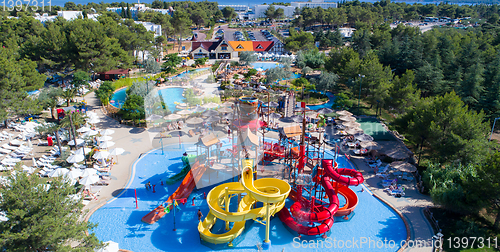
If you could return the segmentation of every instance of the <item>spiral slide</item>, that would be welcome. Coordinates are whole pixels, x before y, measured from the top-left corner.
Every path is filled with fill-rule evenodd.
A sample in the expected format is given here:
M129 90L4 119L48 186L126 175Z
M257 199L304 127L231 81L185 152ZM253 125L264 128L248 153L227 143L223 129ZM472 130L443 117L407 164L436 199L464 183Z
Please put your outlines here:
M212 189L207 196L207 201L210 211L204 221L199 223L198 228L201 239L209 243L218 244L230 243L244 231L246 220L254 219L261 217L266 219L266 228L270 216L280 211L284 206L285 200L290 192L290 185L286 182L278 179L268 178L253 180L253 160L243 160L243 169L241 182L231 182L220 185ZM226 231L229 227L228 222L234 222L233 226L228 232L221 234L214 234L211 230L215 223L217 218L226 221ZM230 196L240 193L247 193L239 203L237 212L228 212ZM264 207L258 208L252 208L255 202L260 202L264 203ZM266 238L268 238L268 233L266 230Z
M286 208L279 211L279 216L280 220L292 229L300 234L311 235L320 235L330 230L334 222L334 216L341 216L350 214L357 205L358 201L357 195L350 189L346 186L354 185L358 185L364 181L361 173L351 169L340 169L336 168L337 164L330 160L322 160L322 166L326 175L322 177L321 182L329 199L329 204L327 208L322 205L311 206L311 202L303 198L299 192L294 191L290 194L295 203L291 206L289 212ZM347 201L344 207L339 209L339 201L337 193L345 197ZM311 227L304 225L298 222L321 222L320 225ZM331 178L337 181L338 182L331 182ZM342 176L346 175L350 177Z

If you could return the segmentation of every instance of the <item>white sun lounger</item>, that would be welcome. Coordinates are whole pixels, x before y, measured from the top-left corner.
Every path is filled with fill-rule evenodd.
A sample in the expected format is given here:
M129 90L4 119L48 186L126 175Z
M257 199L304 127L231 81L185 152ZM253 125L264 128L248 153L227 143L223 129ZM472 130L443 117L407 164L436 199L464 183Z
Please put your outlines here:
M2 148L14 151L18 149L20 147L11 146L7 144L4 144L3 143Z
M13 151L9 150L8 150L0 147L0 153L7 154L8 154Z

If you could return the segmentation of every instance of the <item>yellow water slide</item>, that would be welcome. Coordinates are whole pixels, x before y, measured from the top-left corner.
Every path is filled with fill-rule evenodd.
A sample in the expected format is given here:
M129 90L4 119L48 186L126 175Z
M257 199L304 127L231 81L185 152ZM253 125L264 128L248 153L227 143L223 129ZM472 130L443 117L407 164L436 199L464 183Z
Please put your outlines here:
M269 217L277 213L283 208L291 188L287 182L278 179L270 178L266 178L255 180L253 178L253 159L246 159L241 161L243 165L241 182L231 182L220 185L212 189L207 196L207 201L210 211L204 221L199 223L198 228L201 237L204 241L216 244L221 244L230 243L243 232L246 220L262 218L266 221L266 242L269 242ZM226 229L228 232L221 234L215 234L210 231L217 219L226 221ZM237 212L230 212L229 209L230 198L239 194L247 194L239 201ZM253 208L254 204L261 201L265 206L258 208ZM229 222L234 222L233 226L229 231Z

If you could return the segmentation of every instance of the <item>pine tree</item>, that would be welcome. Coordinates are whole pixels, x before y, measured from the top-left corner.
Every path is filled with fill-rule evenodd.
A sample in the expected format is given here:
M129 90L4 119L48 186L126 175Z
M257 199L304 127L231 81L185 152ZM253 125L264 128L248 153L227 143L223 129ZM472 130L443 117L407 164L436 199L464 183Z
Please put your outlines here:
M103 246L91 231L89 237L84 233L93 229L96 225L80 220L83 207L82 201L71 197L77 193L76 188L58 177L51 181L50 186L38 176L29 176L24 173L18 173L9 177L7 182L0 189L0 194L3 198L0 202L0 212L5 212L8 220L0 223L0 247L5 251L92 251Z

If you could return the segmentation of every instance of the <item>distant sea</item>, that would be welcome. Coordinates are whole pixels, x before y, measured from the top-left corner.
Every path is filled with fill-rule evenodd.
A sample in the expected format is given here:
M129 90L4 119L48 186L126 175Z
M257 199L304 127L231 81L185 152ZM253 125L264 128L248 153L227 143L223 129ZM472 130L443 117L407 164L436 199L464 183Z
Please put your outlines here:
M240 0L219 0L217 4L224 5L247 5L251 7L257 4L260 4L276 2L286 2L284 3L299 1L308 1L306 0L256 0L252 1ZM85 0L71 0L76 4L80 4L84 5L90 2L100 3L101 2L107 3L120 2L127 2L133 4L137 3L137 1L129 0L97 0L93 1ZM392 1L395 2L405 2L408 4L420 3L423 4L438 4L442 2L448 2L449 4L466 5L472 5L469 3L454 3L450 1ZM51 0L53 6L64 6L64 3L68 0ZM377 2L377 0L359 0L362 2ZM145 0L147 1L140 0L141 3L150 3L154 0ZM337 1L330 1L326 0L325 2L339 2ZM199 0L190 1L197 2L202 2ZM46 3L50 0L45 0ZM209 2L215 2L214 0ZM168 0L171 1L176 1L174 0Z

